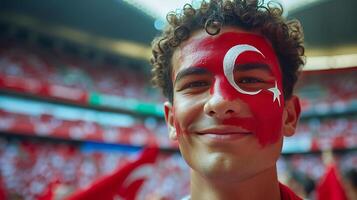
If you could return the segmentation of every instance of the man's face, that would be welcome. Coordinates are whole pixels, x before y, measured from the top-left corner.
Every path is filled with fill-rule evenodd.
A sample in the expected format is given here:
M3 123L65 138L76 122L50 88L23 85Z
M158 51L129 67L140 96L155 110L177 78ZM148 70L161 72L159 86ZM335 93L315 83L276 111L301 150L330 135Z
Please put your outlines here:
M171 138L178 139L181 152L187 163L195 170L209 176L216 176L229 178L234 177L247 178L269 167L273 167L280 154L282 142L282 132L285 106L282 91L282 76L277 58L269 42L263 37L257 34L246 32L236 28L225 28L219 35L211 36L204 31L197 32L187 41L182 44L175 52L172 59L173 100L173 104L166 103L165 108L166 118L170 127Z

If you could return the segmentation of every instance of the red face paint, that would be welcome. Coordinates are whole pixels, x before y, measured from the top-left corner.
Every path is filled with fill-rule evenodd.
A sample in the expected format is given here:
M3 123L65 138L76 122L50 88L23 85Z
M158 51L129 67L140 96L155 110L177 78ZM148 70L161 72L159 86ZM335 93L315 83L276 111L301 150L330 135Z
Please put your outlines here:
M227 123L238 125L255 133L259 141L263 146L267 144L276 142L281 136L282 117L284 101L282 94L274 93L273 86L267 89L263 89L256 94L248 94L238 91L229 80L224 72L225 68L223 62L228 54L227 52L239 44L238 50L246 46L257 49L258 51L247 50L240 53L236 59L234 59L234 64L258 63L262 63L268 66L272 76L274 77L277 84L276 90L282 91L282 75L280 69L278 60L272 47L268 41L264 37L255 34L238 32L228 32L215 36L210 36L202 38L191 38L189 45L184 46L181 52L184 59L180 68L197 67L205 68L212 73L214 77L214 81L211 86L210 91L211 95L218 93L226 100L232 101L239 99L248 105L253 117L250 119L229 119Z
M246 130L248 130L252 132L256 132L256 130L254 118L228 118L230 119L223 120L222 124L224 125L228 125L237 126L242 128Z

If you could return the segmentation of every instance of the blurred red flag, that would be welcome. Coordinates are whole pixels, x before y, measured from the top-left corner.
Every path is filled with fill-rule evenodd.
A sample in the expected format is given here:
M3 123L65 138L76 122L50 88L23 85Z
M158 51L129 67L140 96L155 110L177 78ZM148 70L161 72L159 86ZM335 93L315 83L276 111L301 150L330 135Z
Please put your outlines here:
M111 200L115 199L126 200L134 200L136 195L138 191L145 181L147 177L151 175L158 153L158 147L150 147L143 150L143 151L137 160L129 163L126 165L118 169L111 174L100 179L96 181L86 189L77 192L70 196L67 200Z
M6 198L6 194L2 181L2 180L0 175L0 200L5 200Z
M54 190L58 183L55 181L51 183L48 186L47 190L45 190L43 194L39 195L41 196L36 199L38 200L50 200L54 199Z
M320 181L317 187L317 191L316 196L317 194L317 200L347 200L346 194L343 188L343 185L338 171L335 164L331 164L331 165L327 167L325 174L320 180Z

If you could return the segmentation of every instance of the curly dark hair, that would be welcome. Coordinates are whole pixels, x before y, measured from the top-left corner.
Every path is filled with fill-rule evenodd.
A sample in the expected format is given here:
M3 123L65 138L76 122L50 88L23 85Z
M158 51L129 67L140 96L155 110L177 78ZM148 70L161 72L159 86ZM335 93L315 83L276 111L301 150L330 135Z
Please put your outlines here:
M275 7L270 1L266 6L262 0L260 3L256 0L211 0L210 2L202 1L200 6L197 10L190 4L185 4L181 13L171 12L167 14L167 18L168 24L160 36L156 37L152 43L152 53L151 64L153 65L152 72L153 76L152 83L163 90L163 93L172 103L173 99L173 85L171 77L172 66L171 59L174 51L182 42L189 38L191 33L198 30L205 29L208 34L213 35L218 34L223 26L232 26L241 28L248 31L255 31L260 33L266 37L272 44L279 61L283 76L283 88L284 98L288 99L292 96L293 90L299 74L299 69L304 63L304 56L303 35L302 28L298 20L293 20L287 21L282 17L283 9L281 5L276 3Z

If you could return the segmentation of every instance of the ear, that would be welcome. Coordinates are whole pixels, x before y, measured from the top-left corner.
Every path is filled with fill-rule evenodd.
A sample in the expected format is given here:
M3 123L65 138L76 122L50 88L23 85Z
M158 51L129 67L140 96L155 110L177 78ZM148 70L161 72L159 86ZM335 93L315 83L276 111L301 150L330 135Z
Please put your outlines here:
M177 140L177 134L176 129L174 125L174 121L173 110L172 104L169 102L165 102L164 105L164 110L165 118L168 128L169 134L169 138L172 140Z
M286 100L285 103L283 115L283 135L289 137L293 135L294 135L296 129L297 123L299 119L301 110L299 98L297 96L293 95L290 99Z

